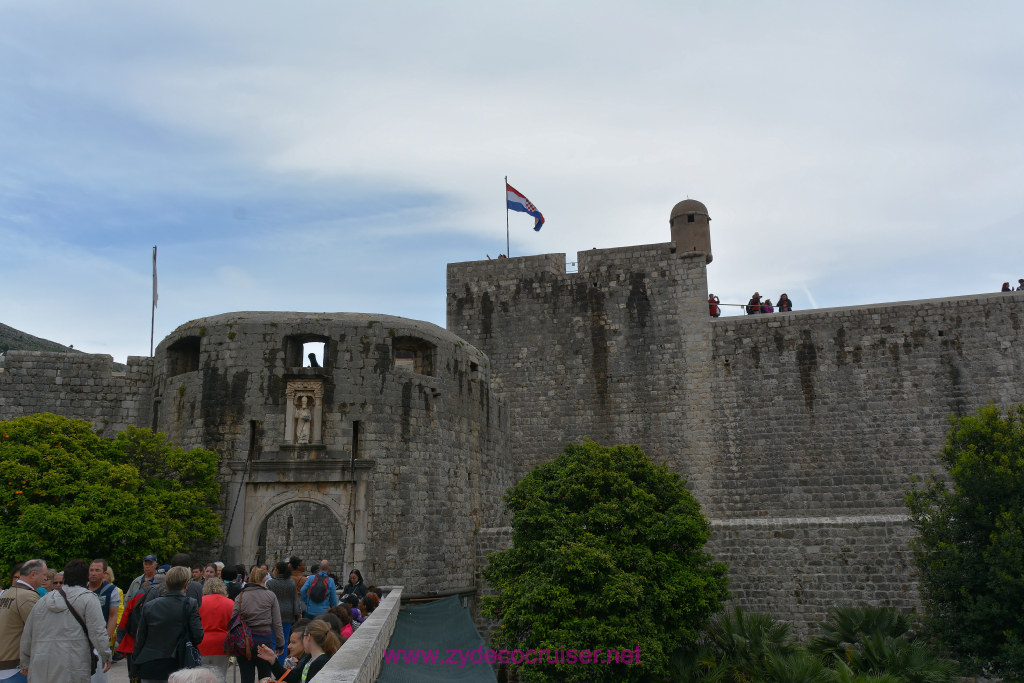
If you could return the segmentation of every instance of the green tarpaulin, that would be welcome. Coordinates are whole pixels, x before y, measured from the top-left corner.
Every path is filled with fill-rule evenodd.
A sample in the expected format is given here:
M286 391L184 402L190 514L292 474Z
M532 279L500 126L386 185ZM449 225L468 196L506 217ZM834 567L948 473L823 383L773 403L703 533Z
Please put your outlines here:
M468 610L463 607L457 595L432 602L404 608L399 612L394 633L384 652L384 659L378 683L427 683L437 681L496 683L496 678L492 665L482 661L482 655L488 649L475 627Z

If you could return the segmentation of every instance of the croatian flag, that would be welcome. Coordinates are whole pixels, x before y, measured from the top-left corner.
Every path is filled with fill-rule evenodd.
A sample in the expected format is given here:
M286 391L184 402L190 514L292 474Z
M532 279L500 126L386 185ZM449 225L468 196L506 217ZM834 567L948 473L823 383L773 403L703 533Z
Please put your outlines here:
M507 194L507 209L526 213L535 218L535 223L534 230L539 231L543 225L545 220L540 211L523 195L506 182Z

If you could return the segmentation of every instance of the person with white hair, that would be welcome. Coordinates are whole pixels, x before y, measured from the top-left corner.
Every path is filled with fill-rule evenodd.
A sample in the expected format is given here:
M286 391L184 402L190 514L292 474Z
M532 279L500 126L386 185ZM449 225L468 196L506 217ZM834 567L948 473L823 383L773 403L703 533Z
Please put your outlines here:
M222 683L223 679L218 677L216 673L209 668L201 667L185 669L172 673L168 679L168 683Z

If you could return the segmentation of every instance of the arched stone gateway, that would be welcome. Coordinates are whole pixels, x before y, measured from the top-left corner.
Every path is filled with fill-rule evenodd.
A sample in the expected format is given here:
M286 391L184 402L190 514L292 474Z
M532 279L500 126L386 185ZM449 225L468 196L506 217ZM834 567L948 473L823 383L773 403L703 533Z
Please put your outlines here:
M154 423L184 447L202 446L219 452L224 536L219 547L209 552L230 563L274 562L296 553L310 565L326 558L339 573L357 566L369 580L381 585L404 584L416 593L461 591L475 584L475 532L499 520L499 495L510 485L507 409L493 397L485 356L466 342L432 324L390 316L341 313L278 313L242 312L195 320L178 328L156 349L153 403ZM317 344L316 365L305 365L310 344Z

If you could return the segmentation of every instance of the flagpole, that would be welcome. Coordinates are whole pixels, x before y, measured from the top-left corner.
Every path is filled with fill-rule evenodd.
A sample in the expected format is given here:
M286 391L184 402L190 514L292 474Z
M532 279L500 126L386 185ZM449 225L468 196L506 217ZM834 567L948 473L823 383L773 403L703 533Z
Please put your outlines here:
M153 357L153 332L157 324L157 245L153 245L153 307L150 312L150 357Z
M506 190L506 257L510 258L509 233L509 215L508 211L507 188L507 176L505 176Z

